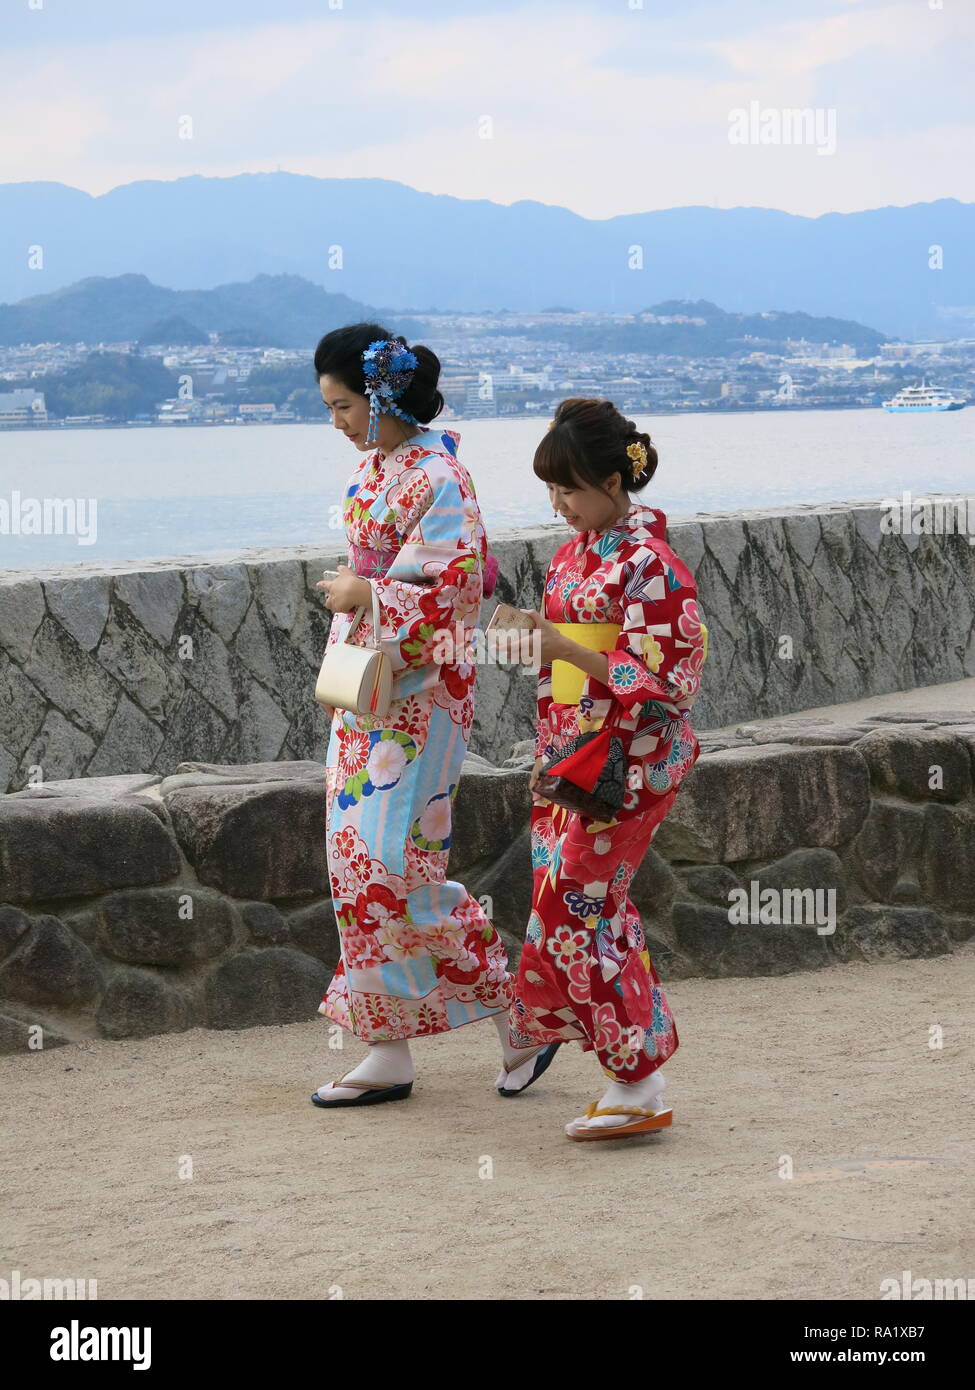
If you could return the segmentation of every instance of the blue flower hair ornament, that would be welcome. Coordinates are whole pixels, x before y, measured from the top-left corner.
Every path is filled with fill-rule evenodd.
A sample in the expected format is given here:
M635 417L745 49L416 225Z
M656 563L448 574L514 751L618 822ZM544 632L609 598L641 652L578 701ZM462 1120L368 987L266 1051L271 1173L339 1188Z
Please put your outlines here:
M365 392L370 398L370 413L366 444L371 445L377 442L379 413L390 413L409 423L419 424L415 417L398 407L395 402L409 387L418 364L416 356L402 344L393 340L376 340L362 353L362 367L365 380Z

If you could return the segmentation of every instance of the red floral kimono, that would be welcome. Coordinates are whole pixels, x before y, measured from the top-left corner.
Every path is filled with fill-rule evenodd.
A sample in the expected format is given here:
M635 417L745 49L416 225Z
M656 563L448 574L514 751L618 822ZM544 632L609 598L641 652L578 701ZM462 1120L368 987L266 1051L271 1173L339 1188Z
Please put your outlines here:
M642 1080L664 1063L679 1046L676 1026L647 949L637 909L626 894L634 874L700 749L688 715L700 686L704 647L693 576L666 543L666 516L636 502L626 515L605 532L588 531L572 538L557 550L548 569L543 613L552 623L617 623L621 628L614 650L608 653L608 685L587 675L578 704L557 704L552 697L551 664L540 667L536 756L553 756L578 733L600 728L610 713L628 759L627 791L623 807L611 821L602 823L537 798L531 812L533 902L510 1015L512 1045L574 1040L595 1051L607 1076L620 1081Z

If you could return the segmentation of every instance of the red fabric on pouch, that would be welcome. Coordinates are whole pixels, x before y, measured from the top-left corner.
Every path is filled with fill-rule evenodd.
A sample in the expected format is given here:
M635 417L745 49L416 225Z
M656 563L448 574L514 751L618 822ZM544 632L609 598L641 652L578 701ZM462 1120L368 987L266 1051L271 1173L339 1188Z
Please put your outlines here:
M611 729L606 723L596 734L596 735L573 754L560 761L550 764L545 770L546 776L564 776L576 785L593 792L599 776L607 761L610 745Z

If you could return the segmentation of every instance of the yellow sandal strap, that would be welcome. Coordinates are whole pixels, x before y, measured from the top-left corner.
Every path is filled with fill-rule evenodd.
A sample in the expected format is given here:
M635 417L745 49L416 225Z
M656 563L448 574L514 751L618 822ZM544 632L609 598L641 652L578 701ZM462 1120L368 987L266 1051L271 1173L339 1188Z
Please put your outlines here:
M597 1103L593 1102L588 1106L586 1114L588 1119L595 1116L614 1115L623 1115L628 1114L646 1117L653 1117L657 1111L631 1106L598 1107Z

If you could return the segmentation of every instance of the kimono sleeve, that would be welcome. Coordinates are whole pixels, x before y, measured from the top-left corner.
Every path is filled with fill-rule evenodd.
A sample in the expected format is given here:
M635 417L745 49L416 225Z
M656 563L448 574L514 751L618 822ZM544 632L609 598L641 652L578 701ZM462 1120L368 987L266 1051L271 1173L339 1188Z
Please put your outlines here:
M608 653L608 672L606 686L628 716L634 716L646 700L659 700L683 709L689 708L700 687L700 671L703 664L703 646L695 585L690 572L674 554L642 547L632 558L632 568L620 599L626 617L614 649Z
M410 484L406 540L385 575L368 579L380 606L382 648L389 654L394 674L444 662L436 653L445 637L455 637L458 622L467 630L479 612L483 582L482 570L487 548L486 536L475 500L463 493L459 479L444 461L434 460L418 465L421 475Z

